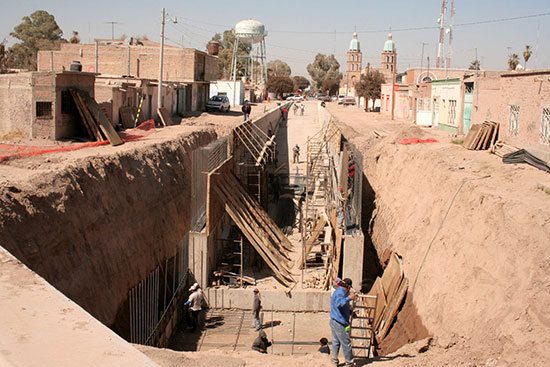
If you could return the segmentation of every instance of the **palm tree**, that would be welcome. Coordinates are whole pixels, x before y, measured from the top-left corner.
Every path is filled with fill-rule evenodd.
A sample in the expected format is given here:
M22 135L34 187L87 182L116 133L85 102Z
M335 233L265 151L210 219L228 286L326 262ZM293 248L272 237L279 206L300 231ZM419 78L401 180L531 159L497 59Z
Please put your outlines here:
M532 54L532 52L529 45L526 45L525 47L525 51L523 52L523 56L525 63L525 69L527 69L526 65Z
M509 70L515 70L519 63L519 57L518 55L514 53L515 54L510 55L508 59L508 62Z

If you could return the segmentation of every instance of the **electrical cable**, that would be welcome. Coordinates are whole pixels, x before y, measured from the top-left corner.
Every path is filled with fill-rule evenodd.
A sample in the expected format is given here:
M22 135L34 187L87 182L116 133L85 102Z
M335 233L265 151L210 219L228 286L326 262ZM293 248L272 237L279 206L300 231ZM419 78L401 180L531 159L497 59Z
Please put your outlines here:
M467 182L489 178L492 176L490 175L485 175L487 176L464 179L459 187L455 193L439 226L437 230L429 244L425 252L423 259L417 272L412 286L410 292L413 295L416 286L419 275L425 264L426 260L434 242L443 226L453 205L455 200L462 188ZM407 309L405 314L400 322L399 328L397 331L397 335L387 349L390 350L398 338L403 329L408 316L409 309Z

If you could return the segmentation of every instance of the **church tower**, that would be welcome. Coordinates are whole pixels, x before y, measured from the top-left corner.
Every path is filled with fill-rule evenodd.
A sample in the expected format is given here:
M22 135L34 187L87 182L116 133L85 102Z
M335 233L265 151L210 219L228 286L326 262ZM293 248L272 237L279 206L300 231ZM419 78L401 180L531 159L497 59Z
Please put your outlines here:
M393 34L389 33L386 42L385 42L383 51L381 55L381 67L382 71L386 77L391 76L397 64L397 59L395 43L392 39L392 35Z
M345 95L356 97L355 84L359 82L361 73L362 65L362 53L360 47L360 43L357 37L357 33L354 33L347 54L347 62L346 75L343 81L345 86L340 90L345 89Z

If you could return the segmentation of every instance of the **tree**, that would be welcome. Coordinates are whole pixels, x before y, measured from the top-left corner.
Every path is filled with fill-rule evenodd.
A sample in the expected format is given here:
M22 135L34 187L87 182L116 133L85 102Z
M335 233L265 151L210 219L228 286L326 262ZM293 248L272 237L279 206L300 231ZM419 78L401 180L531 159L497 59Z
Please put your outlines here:
M476 59L471 62L468 68L470 70L481 70L480 63L480 61Z
M302 76L295 76L292 78L294 82L294 86L296 90L300 89L301 90L307 89L310 85L310 81L306 78Z
M4 39L0 44L0 74L2 74L7 73L9 68L11 67L12 59L11 54L10 52L6 50L5 43L6 45L6 40Z
M307 70L309 74L313 80L316 84L317 88L321 88L324 81L331 80L339 82L342 78L342 74L338 71L340 66L334 55L327 56L319 53L316 56L313 62L307 66Z
M218 77L222 79L231 79L231 69L233 50L235 39L234 30L227 30L223 32L223 37L220 33L216 33L211 40L219 42L218 66L219 72ZM239 43L237 55L242 56L247 55L250 51L252 46L250 42L241 40ZM237 77L243 76L245 73L245 61L242 59L238 59L237 64Z
M328 94L329 95L334 95L338 93L339 87L339 81L331 79L327 79L329 80L324 80L321 85L320 90Z
M290 77L291 73L291 69L289 65L283 61L279 60L272 60L267 63L267 76L268 78L273 77Z
M514 53L515 54L510 55L508 59L508 64L509 70L516 70L517 67L519 63L519 59L518 55Z
M272 77L268 79L266 87L268 91L276 94L281 99L284 93L290 93L294 91L294 84L293 80L289 77L281 76L283 77Z
M367 101L367 107L369 100L373 100L373 102L381 97L381 85L385 82L383 74L376 70L374 71L370 71L365 75L361 75L360 81L354 86L358 95L364 97Z
M531 56L532 56L532 52L530 46L526 44L525 49L523 53L523 57L525 62L524 66L526 70L527 68L527 63Z
M69 43L75 44L79 44L81 40L80 40L78 31L73 30L72 32L73 36L69 39Z
M61 36L63 33L56 22L54 16L43 10L38 10L30 15L22 18L22 23L14 27L14 31L10 33L11 36L20 40L22 42L14 44L9 50L13 54L15 67L27 69L36 69L37 50L50 47L54 48L59 46L62 40Z

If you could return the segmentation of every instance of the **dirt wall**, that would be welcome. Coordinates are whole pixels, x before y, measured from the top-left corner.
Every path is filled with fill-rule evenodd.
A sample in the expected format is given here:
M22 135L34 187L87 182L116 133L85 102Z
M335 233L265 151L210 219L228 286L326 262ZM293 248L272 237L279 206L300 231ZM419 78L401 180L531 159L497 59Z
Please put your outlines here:
M403 138L426 136L419 128L405 127L400 132L377 141L357 139L364 152L364 170L376 196L370 235L381 261L391 250L403 257L405 275L409 280L409 292L414 295L414 304L423 323L435 337L438 345L447 348L460 342L467 345L469 356L498 359L511 364L531 361L536 365L549 360L550 320L544 311L550 302L549 287L550 258L547 253L550 236L550 196L536 189L536 181L546 182L548 176L533 168L519 165L504 165L493 156L485 153L467 151L460 146L444 142L438 144L405 146L396 143ZM408 324L401 312L400 319L394 326L393 333L407 333L401 324Z
M154 144L140 145L133 149L125 149L116 154L87 157L68 164L65 169L38 175L20 185L10 184L0 189L0 236L3 246L24 263L106 325L112 325L121 306L127 298L129 288L134 286L167 258L173 257L175 249L189 229L190 175L191 151L214 140L215 134L211 131L197 131Z

